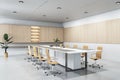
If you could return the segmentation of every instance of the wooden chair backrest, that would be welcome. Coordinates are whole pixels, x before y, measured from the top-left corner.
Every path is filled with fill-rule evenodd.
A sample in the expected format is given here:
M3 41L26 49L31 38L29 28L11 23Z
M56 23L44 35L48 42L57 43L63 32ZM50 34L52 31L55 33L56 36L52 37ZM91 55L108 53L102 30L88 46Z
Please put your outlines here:
M28 55L32 55L31 48L31 46L28 46Z
M73 48L78 48L78 46L79 45L75 44L74 43Z
M88 45L83 45L82 49L85 50L87 50L88 49ZM82 56L85 56L85 53L82 53Z
M96 58L101 59L102 57L102 49L103 49L100 45L99 47L98 45L97 50L99 50L101 51L97 51L96 54Z
M41 49L37 47L38 53L39 60L43 61L42 60L42 56L40 50Z
M60 47L64 47L62 45L64 44L59 44Z
M35 57L39 56L37 54L37 47L33 46L33 51L34 57Z
M70 46L71 45L67 44L66 43L65 48L70 48Z
M50 49L46 48L46 53L47 61L50 62L51 60L50 53L49 55L49 50Z
M88 45L83 45L83 48L81 49L86 50L88 49Z

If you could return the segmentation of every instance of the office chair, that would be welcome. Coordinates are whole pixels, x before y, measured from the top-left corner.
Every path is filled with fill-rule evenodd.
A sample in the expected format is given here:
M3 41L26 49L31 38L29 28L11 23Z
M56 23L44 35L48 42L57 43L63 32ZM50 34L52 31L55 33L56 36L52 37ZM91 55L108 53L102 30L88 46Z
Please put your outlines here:
M32 61L34 63L32 63L35 67L37 63L39 58L38 55L37 51L37 47L36 46L32 46L33 50Z
M57 63L59 62L55 61L56 60L51 58L49 53L49 49L46 48L47 63L51 66L51 70L50 73L55 76L58 74L60 74L62 73L54 70L55 65L59 64ZM45 73L48 77L48 73L46 72Z
M41 55L40 49L41 48L37 47L38 51L39 62L38 65L41 65L44 70L47 69L49 69L49 66L46 66L46 64L47 58L46 58ZM39 67L36 68L39 69Z
M59 44L59 47L63 47L63 44Z
M83 60L85 56L85 53L83 53L79 56L81 56L81 64L84 64L84 60ZM88 46L87 45L83 45L82 49L85 50L89 49L88 48Z
M78 48L78 46L79 45L75 44L74 43L73 48Z
M68 48L70 48L70 46L71 45L67 44L63 47Z
M96 60L97 61L100 60L102 57L102 47L98 46L97 49L98 51L94 54L91 55L90 59L94 60L96 62L91 65L88 65L91 67L92 65L92 68L98 67L99 69L104 66L102 65L97 64Z
M28 50L27 55L27 59L24 60L27 60L29 63L32 59L32 57L31 46L28 46L27 48Z

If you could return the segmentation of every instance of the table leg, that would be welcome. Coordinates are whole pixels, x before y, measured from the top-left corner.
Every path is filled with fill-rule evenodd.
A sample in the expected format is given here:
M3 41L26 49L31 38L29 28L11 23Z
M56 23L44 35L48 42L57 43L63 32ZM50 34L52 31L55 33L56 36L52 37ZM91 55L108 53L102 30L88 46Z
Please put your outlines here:
M68 69L67 71L67 66L68 60L67 62L68 58L68 54L66 52L65 55L65 70L67 73Z
M87 53L85 53L85 69L87 69Z

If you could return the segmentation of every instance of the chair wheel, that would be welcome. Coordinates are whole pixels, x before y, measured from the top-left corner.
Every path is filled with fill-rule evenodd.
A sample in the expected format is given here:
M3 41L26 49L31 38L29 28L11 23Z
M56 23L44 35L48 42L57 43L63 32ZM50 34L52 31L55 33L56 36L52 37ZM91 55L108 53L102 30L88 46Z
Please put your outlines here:
M91 67L91 65L88 66Z
M51 67L47 68L50 69L50 68Z
M39 70L38 66L37 69L38 70Z
M59 74L61 74L60 72Z

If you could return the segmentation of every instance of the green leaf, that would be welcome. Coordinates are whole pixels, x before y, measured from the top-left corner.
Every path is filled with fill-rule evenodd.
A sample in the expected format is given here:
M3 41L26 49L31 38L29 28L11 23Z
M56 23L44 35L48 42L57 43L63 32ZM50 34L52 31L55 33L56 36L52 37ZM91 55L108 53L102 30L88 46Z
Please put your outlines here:
M5 44L2 42L0 42L0 44Z
M9 40L8 39L8 34L6 33L5 32L4 36L3 36L5 41Z
M9 44L13 42L14 41L10 41L10 42L7 43Z
M54 42L59 42L61 41L57 38L56 38L52 40L54 40Z
M11 40L13 37L10 37L7 41L7 42Z

